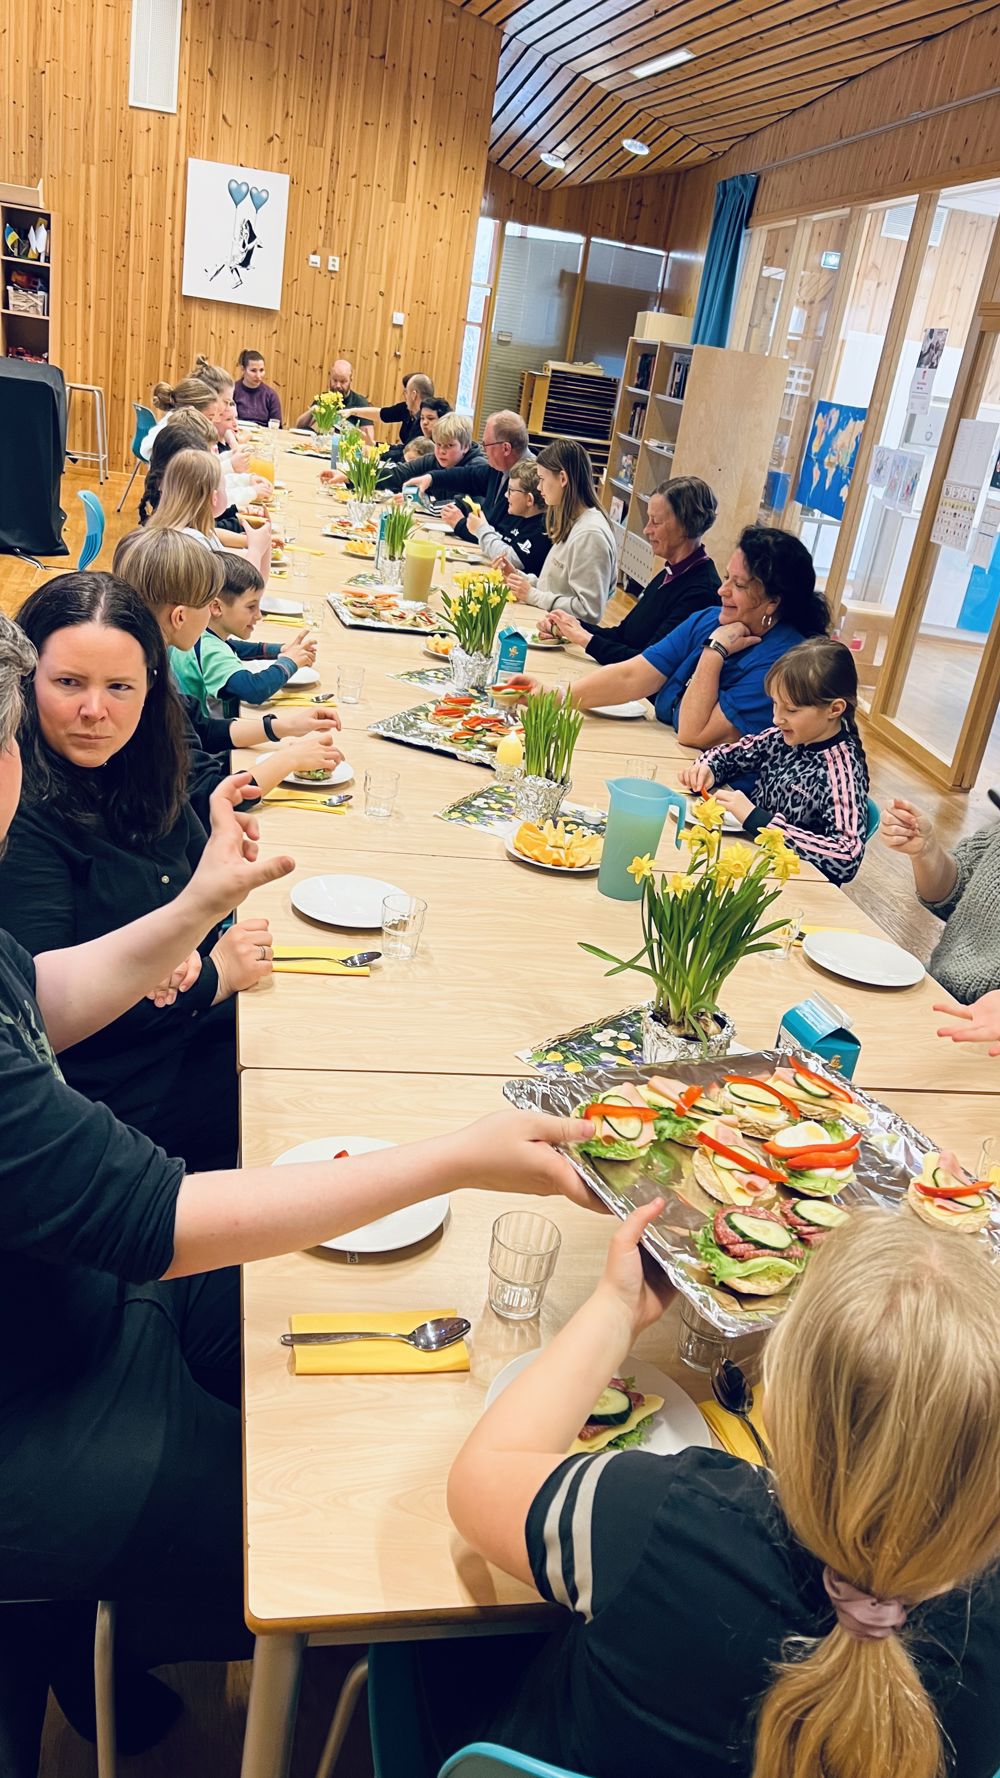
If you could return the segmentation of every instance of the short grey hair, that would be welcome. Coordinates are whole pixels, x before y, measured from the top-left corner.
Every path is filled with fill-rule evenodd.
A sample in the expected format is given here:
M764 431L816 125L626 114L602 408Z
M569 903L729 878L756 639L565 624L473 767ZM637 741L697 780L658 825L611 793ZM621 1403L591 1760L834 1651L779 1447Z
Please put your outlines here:
M527 452L529 445L528 429L522 416L512 410L501 410L487 417L492 426L498 441L507 443L522 456Z
M665 498L687 537L691 539L698 539L714 524L717 514L717 502L715 494L707 483L699 477L680 476L663 481L652 492Z
M0 750L6 751L17 732L22 712L22 681L33 672L37 661L36 649L18 626L0 613Z

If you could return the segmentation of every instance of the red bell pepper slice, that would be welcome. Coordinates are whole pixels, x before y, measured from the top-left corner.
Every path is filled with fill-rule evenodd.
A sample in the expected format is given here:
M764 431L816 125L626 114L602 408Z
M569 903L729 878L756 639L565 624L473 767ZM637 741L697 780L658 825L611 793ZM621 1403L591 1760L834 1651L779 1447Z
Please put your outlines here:
M686 1088L677 1101L678 1109L685 1114L690 1111L700 1097L702 1089L696 1084Z
M765 1152L780 1160L788 1162L797 1160L799 1156L805 1154L826 1156L833 1162L837 1156L855 1157L860 1149L860 1134L856 1137L829 1143L819 1141L811 1142L803 1141L797 1149L784 1147L775 1141L764 1145Z
M596 1102L585 1106L583 1114L585 1119L619 1117L617 1118L634 1117L644 1123L654 1122L660 1113L651 1107L626 1106Z
M810 1172L816 1169L828 1168L847 1171L857 1157L857 1150L843 1152L838 1155L832 1156L821 1150L815 1151L803 1151L786 1157L787 1164L791 1173Z
M845 1103L851 1104L855 1102L854 1096L848 1091L837 1084L807 1069L797 1061L790 1059L790 1065L793 1071L803 1079L823 1088L834 1097Z
M732 1149L707 1132L699 1132L697 1141L712 1152L732 1161L743 1171L758 1175L774 1183L787 1184L787 1174L769 1167L748 1151Z
M961 1183L951 1186L938 1187L925 1182L921 1179L917 1179L913 1182L920 1193L932 1198L956 1199L981 1194L990 1195L990 1183L983 1181L974 1181L967 1183Z
M799 1117L801 1112L801 1105L786 1096L770 1082L754 1078L735 1075L728 1075L724 1077L725 1084L742 1084L767 1091L782 1108Z

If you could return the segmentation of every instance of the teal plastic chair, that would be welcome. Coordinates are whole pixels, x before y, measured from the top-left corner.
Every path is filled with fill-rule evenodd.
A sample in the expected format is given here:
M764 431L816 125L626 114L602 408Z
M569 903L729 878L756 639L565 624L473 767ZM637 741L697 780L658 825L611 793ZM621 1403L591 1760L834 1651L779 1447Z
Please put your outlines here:
M145 438L157 422L155 413L147 406L137 401L132 403L135 415L135 427L130 448L135 461L131 476L116 510L120 513L131 489L136 475L145 462L141 454L141 446Z
M78 570L85 570L99 553L104 539L106 521L104 511L98 498L93 492L87 490L79 492L79 497L84 506L86 515L86 534L77 565Z
M504 1778L510 1774L520 1774L527 1778L581 1778L580 1774L525 1756L491 1743L476 1743L468 1746L451 1757L441 1769L438 1778Z
M872 839L879 829L881 817L879 807L870 795L867 799L867 814L866 843Z

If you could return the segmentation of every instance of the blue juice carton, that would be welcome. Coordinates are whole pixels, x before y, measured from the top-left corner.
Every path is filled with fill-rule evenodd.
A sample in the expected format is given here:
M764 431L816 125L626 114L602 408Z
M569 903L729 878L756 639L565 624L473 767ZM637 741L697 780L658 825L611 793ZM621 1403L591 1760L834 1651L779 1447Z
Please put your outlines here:
M853 1078L860 1053L860 1042L853 1031L850 1017L840 1008L818 993L788 1010L782 1017L779 1029L779 1042L783 1035L805 1051L811 1051L849 1079Z
M502 683L525 672L527 652L527 639L523 632L514 627L505 627L499 634L499 661L496 683Z

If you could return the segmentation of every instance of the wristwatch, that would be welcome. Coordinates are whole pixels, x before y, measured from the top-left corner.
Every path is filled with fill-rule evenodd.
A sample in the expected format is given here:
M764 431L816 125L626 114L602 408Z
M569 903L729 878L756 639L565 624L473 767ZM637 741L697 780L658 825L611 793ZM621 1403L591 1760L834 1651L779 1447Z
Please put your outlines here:
M269 713L264 715L262 720L265 735L268 740L272 742L278 742L280 739L275 730L275 714Z
M721 642L714 638L710 638L704 644L704 650L715 652L725 661L730 658L729 652Z

